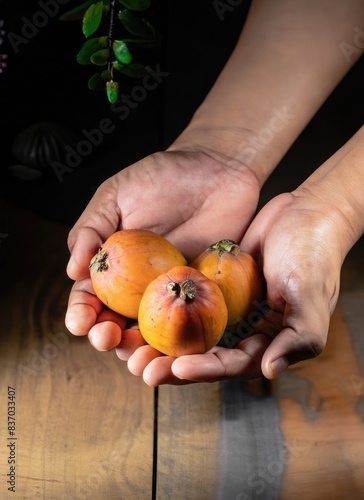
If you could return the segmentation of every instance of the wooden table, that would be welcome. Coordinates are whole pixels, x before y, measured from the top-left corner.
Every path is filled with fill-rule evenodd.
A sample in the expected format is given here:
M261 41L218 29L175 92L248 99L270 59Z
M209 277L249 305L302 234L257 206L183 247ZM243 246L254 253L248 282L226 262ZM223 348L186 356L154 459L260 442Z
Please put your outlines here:
M69 254L66 245L68 228L0 202L1 216L0 238L1 272L0 356L0 499L131 499L246 500L250 499L357 500L364 498L364 308L363 240L358 243L345 263L340 299L333 317L327 348L319 358L295 365L272 384L263 380L192 385L183 387L164 386L154 390L132 375L113 352L101 353L92 348L86 338L72 337L64 328L64 315L71 283L64 273ZM15 492L8 490L15 483Z

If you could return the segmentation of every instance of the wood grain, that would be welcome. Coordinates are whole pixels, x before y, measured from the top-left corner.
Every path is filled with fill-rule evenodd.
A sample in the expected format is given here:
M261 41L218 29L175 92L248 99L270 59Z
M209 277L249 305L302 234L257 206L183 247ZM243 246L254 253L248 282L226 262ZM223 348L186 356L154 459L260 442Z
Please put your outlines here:
M269 383L259 380L242 383L236 381L179 388L162 387L160 393L166 411L163 425L159 425L158 456L158 498L238 500L290 500L295 497L303 500L364 499L364 353L363 349L364 299L363 263L364 241L360 241L348 258L343 270L341 296L331 322L327 346L323 354L317 358L297 364L281 375L277 381Z
M287 441L295 444L287 457L281 499L290 499L296 496L303 500L339 499L348 498L358 500L363 498L364 488L364 430L363 421L356 408L359 395L353 382L363 377L353 350L350 334L342 316L342 308L338 306L333 317L327 345L323 354L317 360L301 363L287 371L278 381L277 396L280 400L281 414L281 427Z
M71 283L65 275L68 252L66 248L67 228L2 205L2 215L7 214L5 227L2 231L8 235L0 248L5 264L2 271L0 334L0 423L1 434L0 465L1 472L0 498L88 499L99 498L150 499L152 495L154 399L153 390L131 375L113 352L101 353L92 348L87 339L73 337L64 328L64 315ZM16 441L16 493L9 492L6 476L9 455L7 421L7 386L16 389Z
M164 386L159 389L158 434L157 499L178 499L201 500L214 498L216 488L217 460L220 419L220 384L197 384L186 386Z
M341 499L346 498L361 500L364 496L364 354L363 346L364 302L364 265L362 257L364 250L364 241L362 238L349 255L343 268L342 279L342 288L337 306L331 321L327 345L323 353L317 359L303 362L290 369L280 377L276 385L277 397L280 401L282 430L286 440L297 443L295 448L291 450L287 458L281 498L287 500L297 496L303 500Z
M363 241L354 249L344 267L340 299L332 319L327 347L320 357L293 366L272 384L263 380L159 387L158 395L157 450L153 445L155 427L154 390L132 375L113 352L101 353L93 349L86 338L75 338L64 329L64 315L71 283L64 274L68 255L66 243L68 229L1 203L2 215L0 256L3 266L2 273L0 329L0 428L1 432L0 465L1 472L0 497L6 499L130 499L219 500L358 499L364 498L364 377L363 324L364 318ZM7 397L8 385L16 389L16 433L10 440L7 427ZM10 449L7 445L14 442L16 454L16 494L8 491L7 476Z
M284 467L281 463L281 457L286 455L280 424L280 416L277 399L266 391L266 385L259 380L244 383L237 381L209 384L200 384L181 387L162 387L160 392L165 410L163 423L158 420L158 453L157 498L209 500L249 500L255 498L270 500L278 497Z

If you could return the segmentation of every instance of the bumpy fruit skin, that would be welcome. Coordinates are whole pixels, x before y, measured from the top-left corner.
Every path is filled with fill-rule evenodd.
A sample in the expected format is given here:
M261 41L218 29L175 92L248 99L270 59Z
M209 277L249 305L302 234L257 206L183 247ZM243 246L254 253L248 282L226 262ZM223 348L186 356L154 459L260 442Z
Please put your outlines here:
M164 354L175 357L183 355L204 353L216 345L223 335L227 322L227 309L223 295L217 284L198 271L187 266L177 266L157 278L149 284L144 293L139 308L138 320L140 331L146 342Z
M264 290L263 279L256 262L250 254L242 251L239 246L230 240L222 240L212 245L203 252L190 263L190 266L196 268L206 276L216 282L223 293L228 310L228 326L236 325L240 321L246 317L248 313L254 309L259 302L263 300Z
M115 232L102 244L99 250L90 263L90 274L93 287L96 295L104 304L114 311L129 318L137 319L140 301L147 285L158 276L176 265L186 265L186 260L180 251L172 244L161 236L151 231L138 229L128 229Z

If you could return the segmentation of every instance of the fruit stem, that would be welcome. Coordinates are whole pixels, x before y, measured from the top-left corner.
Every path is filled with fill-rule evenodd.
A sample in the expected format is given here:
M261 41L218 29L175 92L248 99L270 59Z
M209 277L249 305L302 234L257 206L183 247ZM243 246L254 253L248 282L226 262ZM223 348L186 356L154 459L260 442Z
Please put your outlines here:
M219 250L220 254L225 253L230 253L234 255L238 255L241 251L239 245L238 245L234 242L231 240L224 239L217 242L210 247L211 250Z
M97 253L91 261L89 268L90 269L94 272L102 272L108 269L109 265L107 260L108 254L100 247Z
M185 279L181 284L176 282L169 282L167 287L171 294L176 296L185 301L192 300L196 297L196 285L191 279Z

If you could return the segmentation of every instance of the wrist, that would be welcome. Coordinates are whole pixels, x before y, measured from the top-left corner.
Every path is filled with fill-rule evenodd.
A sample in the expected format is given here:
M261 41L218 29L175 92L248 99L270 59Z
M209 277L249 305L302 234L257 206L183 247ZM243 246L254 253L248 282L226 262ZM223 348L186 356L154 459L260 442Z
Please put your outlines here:
M279 114L273 116L270 125L257 131L254 127L245 126L242 124L238 126L227 126L216 121L207 120L197 112L192 121L174 142L169 146L168 150L202 151L225 164L227 168L231 168L252 174L256 179L260 189L283 156L277 137L280 131Z
M308 207L321 213L331 227L339 243L343 260L356 241L364 234L364 202L362 185L364 185L364 127L361 128L354 137L317 170L300 186L294 191L294 195L308 197Z

